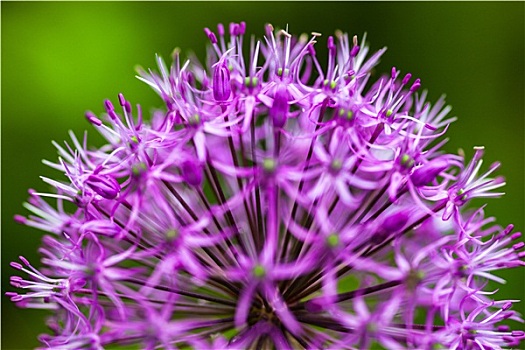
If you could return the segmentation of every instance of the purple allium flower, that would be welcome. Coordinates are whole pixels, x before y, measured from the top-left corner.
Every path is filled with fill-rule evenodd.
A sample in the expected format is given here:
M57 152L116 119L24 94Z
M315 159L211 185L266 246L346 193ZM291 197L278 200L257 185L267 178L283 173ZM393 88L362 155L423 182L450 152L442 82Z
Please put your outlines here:
M40 336L43 349L96 349L131 344L144 348L246 349L251 348L360 349L379 346L390 349L495 349L518 346L525 334L500 323L507 319L522 320L511 306L518 300L497 300L486 282L505 283L494 271L524 266L524 244L511 225L503 228L484 216L483 208L464 208L472 198L498 197L505 180L489 177L499 167L497 163L482 171L483 147L477 147L472 160L442 151L442 137L451 122L443 97L432 106L420 90L421 81L395 69L370 84L371 72L385 50L369 56L366 42L339 32L327 38L328 64L320 63L314 48L321 34L295 36L267 25L264 41L251 40L249 57L243 54L245 23L230 23L228 36L224 27L205 31L211 43L204 66L194 60L182 61L176 49L170 68L157 56L159 72L139 70L138 78L152 87L165 102L165 109L154 111L149 123L143 120L141 108L118 95L119 109L106 100L104 116L86 113L87 120L106 138L108 144L98 149L87 148L87 139L80 140L71 133L72 142L58 147L59 161L45 163L66 175L66 182L43 178L54 189L52 194L32 191L25 206L31 213L28 217L16 216L15 221L47 232L40 250L43 266L39 270L23 257L10 265L22 276L11 276L11 284L21 291L6 293L21 307L53 310L48 322L52 333ZM57 202L54 207L44 197Z

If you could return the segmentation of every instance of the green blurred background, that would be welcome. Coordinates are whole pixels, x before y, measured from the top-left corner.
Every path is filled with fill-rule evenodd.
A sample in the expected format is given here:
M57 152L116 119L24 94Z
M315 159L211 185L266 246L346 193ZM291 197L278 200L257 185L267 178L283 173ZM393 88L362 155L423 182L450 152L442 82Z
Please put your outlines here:
M497 159L503 163L500 173L507 177L506 196L489 202L487 213L497 216L500 224L514 223L520 231L524 226L524 3L454 2L441 3L287 2L244 3L240 2L145 3L137 2L1 2L2 80L2 340L2 349L25 349L37 346L36 335L45 331L43 319L46 313L15 309L3 294L10 289L8 279L13 270L7 265L21 255L38 262L37 250L42 233L13 223L14 213L26 213L22 207L28 188L47 189L37 176L61 177L41 163L42 159L56 160L56 153L50 142L66 140L69 128L79 134L88 128L92 144L100 144L100 140L82 115L89 109L100 114L104 98L115 100L120 91L132 102L141 104L145 111L162 103L149 88L134 77L134 66L154 67L154 54L158 53L167 58L176 45L186 52L193 50L202 59L206 40L202 27L214 28L218 22L247 21L247 32L262 38L264 24L269 22L280 28L288 24L291 33L318 31L324 34L318 45L324 47L327 36L337 29L360 35L366 31L373 50L389 46L378 70L387 73L392 66L420 77L432 100L444 93L459 120L449 129L447 151L456 152L461 146L470 157L474 145L486 145L486 166ZM498 298L525 299L524 269L501 273L509 282L501 288ZM517 307L525 314L524 302Z

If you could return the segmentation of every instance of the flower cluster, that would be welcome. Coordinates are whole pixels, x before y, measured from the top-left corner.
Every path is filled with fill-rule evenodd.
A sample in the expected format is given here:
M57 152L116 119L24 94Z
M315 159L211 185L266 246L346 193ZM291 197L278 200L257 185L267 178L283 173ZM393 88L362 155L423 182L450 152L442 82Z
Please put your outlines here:
M365 41L339 32L327 38L328 64L319 62L315 47L321 36L317 33L296 37L267 25L263 41L250 40L249 55L243 54L244 22L204 32L211 42L204 65L193 59L182 61L176 49L170 68L158 57L158 71L138 69L139 79L152 87L165 102L165 109L154 111L148 123L140 110L119 94L117 107L107 99L102 117L87 112L87 120L105 137L107 144L95 150L71 133L72 142L57 146L59 161L45 163L66 175L67 182L43 178L53 189L52 193L31 192L25 207L32 213L27 217L16 216L16 221L48 232L40 249L43 267L38 269L23 257L10 265L25 276L11 276L11 284L23 291L6 293L21 307L54 310L48 321L51 333L39 337L44 349L97 349L137 343L141 348L244 349L248 348L363 349L369 347L427 349L496 349L518 345L525 335L501 323L507 319L522 321L511 305L518 300L494 300L486 282L505 283L494 271L524 265L524 244L510 226L500 227L480 209L463 209L470 199L499 196L497 189L504 185L502 177L490 177L499 164L482 171L483 147L477 147L472 160L442 151L443 136L452 120L443 98L430 105L418 79L394 69L370 83L371 72L385 50L369 55Z

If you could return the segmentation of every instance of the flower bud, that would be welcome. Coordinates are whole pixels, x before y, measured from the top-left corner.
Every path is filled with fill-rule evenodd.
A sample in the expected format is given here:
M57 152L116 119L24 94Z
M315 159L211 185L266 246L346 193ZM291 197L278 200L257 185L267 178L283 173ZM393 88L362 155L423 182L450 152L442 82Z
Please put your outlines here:
M230 35L233 36L238 36L240 33L239 28L239 24L231 22L229 27Z
M213 95L215 100L219 102L227 101L231 94L230 73L228 68L226 62L222 60L216 64L213 73Z
M239 24L238 31L239 31L239 35L244 35L245 33L246 27L246 23L243 21L242 20Z
M208 28L204 28L205 33L207 37L208 37L212 44L216 44L217 43L217 39L215 34L210 30Z
M425 185L429 183L435 179L442 171L446 170L449 166L448 161L441 159L436 159L414 170L414 171L410 176L412 182L416 187L420 187Z
M224 26L222 23L219 23L217 26L217 28L219 36L224 36L225 33Z
M421 86L421 84L420 79L416 79L412 86L411 85L410 91L413 92L417 91Z
M182 176L187 183L193 186L201 186L203 178L202 169L197 161L192 161L188 160L183 162L181 166L181 170Z
M403 86L404 85L408 84L408 83L410 80L412 75L410 74L412 73L407 73L409 74L406 74L402 81Z
M14 216L14 221L20 224L25 224L27 223L27 219L23 216L17 214L17 215Z
M114 107L112 103L109 99L107 99L104 101L105 109L109 112L114 110Z
M112 199L116 198L120 191L120 186L118 182L112 177L107 175L93 174L86 179L86 184L98 194L103 197L107 199Z
M408 213L404 211L400 211L385 218L382 224L382 229L387 231L390 233L394 233L402 229L408 221L409 217Z
M353 57L357 56L358 52L359 54L360 46L355 46L351 49L350 54L350 56Z
M85 115L86 119L91 123L96 126L98 126L102 125L102 124L101 120L96 117L91 111L87 111Z
M14 269L21 270L23 269L23 267L20 263L16 262L10 262L10 266L14 268Z
M327 45L329 51L333 56L336 52L336 45L335 45L333 36L329 36L328 38Z
M406 224L409 218L408 213L404 211L400 211L389 216L384 219L381 224L374 233L370 241L375 244L380 244L393 234L399 232Z
M280 86L275 94L273 103L271 109L270 107L269 115L273 123L274 127L280 128L284 126L286 122L289 109L288 102L288 93L285 86Z

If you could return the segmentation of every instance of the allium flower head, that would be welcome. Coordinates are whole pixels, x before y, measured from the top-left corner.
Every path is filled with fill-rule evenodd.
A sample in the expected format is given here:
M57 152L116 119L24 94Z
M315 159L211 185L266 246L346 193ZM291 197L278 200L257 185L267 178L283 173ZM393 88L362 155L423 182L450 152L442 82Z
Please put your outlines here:
M477 147L472 160L442 151L444 133L453 120L442 98L431 105L419 79L395 69L371 83L371 71L386 49L370 55L366 42L339 32L325 40L316 33L296 37L267 25L264 40L249 42L249 55L244 55L244 22L204 30L210 42L204 65L193 59L184 61L176 49L170 67L158 56L158 71L138 69L138 78L153 88L166 104L145 120L141 109L119 94L116 106L107 99L102 117L87 111L86 118L108 142L97 150L71 133L71 141L57 146L59 161L46 163L66 176L60 180L42 178L53 189L52 193L29 192L28 217L16 216L18 222L46 231L40 251L43 267L38 269L23 257L10 265L21 274L10 279L18 291L7 293L18 306L53 310L48 322L51 332L40 337L43 349L97 349L135 343L141 348L248 349L361 349L379 346L389 349L498 349L518 345L524 334L500 323L507 319L522 321L512 307L517 300L498 300L486 282L505 283L495 270L524 266L524 244L511 226L500 227L484 216L483 208L464 209L472 198L496 197L505 180L492 176L499 163L486 168L482 164L483 147ZM329 61L320 63L314 47L326 41Z

